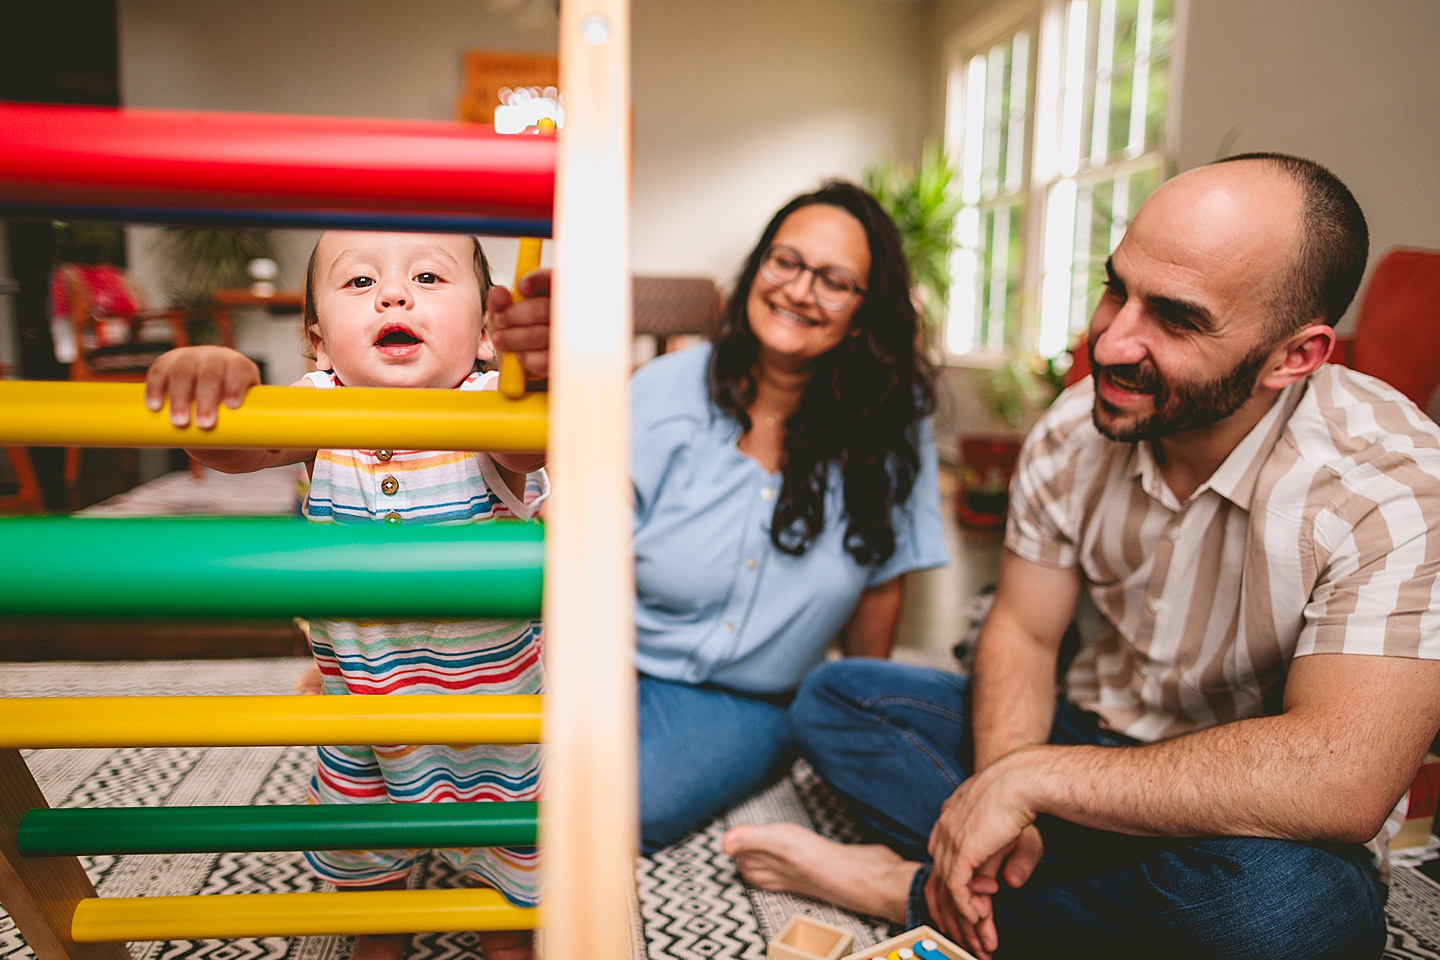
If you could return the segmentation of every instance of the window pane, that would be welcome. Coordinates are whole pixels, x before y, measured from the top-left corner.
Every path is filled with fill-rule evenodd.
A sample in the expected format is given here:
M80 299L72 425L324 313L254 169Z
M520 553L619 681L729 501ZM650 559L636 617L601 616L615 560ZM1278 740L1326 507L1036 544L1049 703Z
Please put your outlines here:
M1140 0L1115 0L1113 62L1117 68L1132 64L1136 54L1137 26Z
M1146 105L1145 121L1144 149L1148 151L1161 149L1163 145L1164 132L1170 82L1169 71L1170 62L1167 55L1152 62L1148 75L1148 93Z
M1009 328L1023 280L1024 206L1028 158L1027 137L1032 95L1029 82L1031 33L1021 30L953 68L964 77L963 85L951 78L963 90L964 108L960 118L964 128L961 151L961 196L965 204L956 219L955 237L960 249L952 259L952 287L945 339L947 349L955 353L1002 348L1011 336Z
M1152 34L1151 41L1151 49L1157 52L1170 50L1173 44L1174 36L1173 9L1173 0L1153 0L1151 19Z
M1130 136L1130 116L1133 97L1134 74L1132 69L1125 69L1114 76L1110 86L1110 96L1107 143L1105 157L1106 161L1117 160L1125 156Z
M980 345L988 345L992 338L991 328L993 321L991 306L993 301L994 259L994 247L992 242L995 218L993 211L985 211L981 219L983 248L980 260L981 272L979 279L979 309L980 323L977 332L977 340Z
M1023 271L1025 238L1024 232L1025 218L1025 204L1021 202L1009 207L1009 249L1007 258L1005 310L1005 333L1002 344L1007 348L1015 347L1022 333L1022 306L1024 283Z

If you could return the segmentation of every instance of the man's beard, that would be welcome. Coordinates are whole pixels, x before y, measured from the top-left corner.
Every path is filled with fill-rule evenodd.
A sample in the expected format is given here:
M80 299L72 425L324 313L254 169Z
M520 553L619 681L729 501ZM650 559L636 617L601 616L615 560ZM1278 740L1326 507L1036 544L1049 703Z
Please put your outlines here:
M1250 399L1274 345L1266 343L1258 346L1218 378L1201 382L1165 382L1148 358L1137 364L1104 366L1095 363L1092 344L1089 349L1092 368L1097 380L1107 372L1129 389L1151 395L1153 411L1122 426L1117 423L1128 415L1103 399L1097 389L1091 415L1094 425L1106 438L1123 443L1151 441L1211 425L1231 416Z

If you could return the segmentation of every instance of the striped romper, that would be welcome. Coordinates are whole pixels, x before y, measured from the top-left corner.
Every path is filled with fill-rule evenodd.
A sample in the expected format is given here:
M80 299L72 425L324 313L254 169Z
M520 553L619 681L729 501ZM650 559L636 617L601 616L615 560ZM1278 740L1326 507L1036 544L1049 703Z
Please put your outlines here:
M327 695L432 694L534 694L542 691L541 626L538 620L402 621L311 620L311 643ZM530 518L549 492L544 470L528 475L523 503L514 499L488 455L470 452L319 450L304 511L312 522L362 523L387 521L456 524L487 522L499 517ZM312 803L357 803L537 800L541 791L540 752L536 745L321 746L310 792ZM531 906L539 901L537 851L528 847L441 850L435 852L464 874L482 879L516 905ZM368 886L405 879L420 850L308 852L305 856L319 876L337 886ZM472 374L458 389L481 390L496 374ZM306 376L317 388L339 387L332 373L318 372Z

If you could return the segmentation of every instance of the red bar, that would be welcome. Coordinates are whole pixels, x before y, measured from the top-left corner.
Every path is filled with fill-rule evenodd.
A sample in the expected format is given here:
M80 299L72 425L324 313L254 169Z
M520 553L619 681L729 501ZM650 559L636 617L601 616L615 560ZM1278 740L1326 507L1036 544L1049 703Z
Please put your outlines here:
M179 209L254 209L476 214L549 220L554 205L555 138L497 135L489 127L433 122L251 114L0 104L0 204Z

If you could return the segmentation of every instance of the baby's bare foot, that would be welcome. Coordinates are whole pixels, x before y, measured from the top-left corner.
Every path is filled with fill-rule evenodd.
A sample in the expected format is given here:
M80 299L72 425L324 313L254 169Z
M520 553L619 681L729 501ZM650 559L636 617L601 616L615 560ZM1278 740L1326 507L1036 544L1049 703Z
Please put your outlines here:
M350 960L403 960L410 938L407 933L397 935L359 935Z
M796 824L781 823L764 825L743 825L730 829L723 838L723 850L735 859L745 881L762 889L796 893L901 924L906 920L910 884L919 864L905 860L888 848L877 844L853 845L836 843Z

